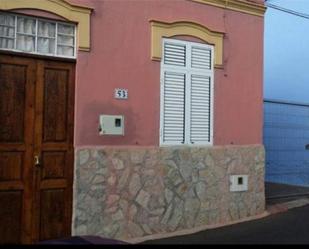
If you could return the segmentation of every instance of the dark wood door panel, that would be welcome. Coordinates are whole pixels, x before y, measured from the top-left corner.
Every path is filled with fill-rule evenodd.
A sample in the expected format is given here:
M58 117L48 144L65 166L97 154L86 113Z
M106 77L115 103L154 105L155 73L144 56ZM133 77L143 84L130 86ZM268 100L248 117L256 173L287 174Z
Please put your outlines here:
M48 151L42 153L42 173L41 178L42 180L53 179L58 179L65 178L65 172L66 156L66 152L64 151Z
M40 218L40 235L39 240L46 240L51 239L60 238L66 235L65 226L65 218L66 220L64 209L65 211L65 202L66 204L65 198L64 189L51 189L47 190L42 190L40 194L41 204L40 202L41 210L40 208L41 213Z
M44 104L43 102L44 109L43 120L44 118L43 127L43 142L60 142L67 141L67 125L68 107L67 109L68 101L68 93L69 75L69 71L67 70L51 68L45 68L44 71Z
M1 55L0 58L0 192L1 190L0 199L0 241L6 241L6 243L30 243L31 239L31 199L29 198L33 190L32 154L34 114L34 90L36 66L34 60L13 56Z
M73 168L73 129L74 107L74 80L75 68L74 64L45 61L38 62L38 84L36 90L37 101L36 108L35 135L34 152L40 156L41 162L39 173L36 177L36 182L38 191L36 198L36 209L40 212L36 218L36 233L34 236L37 240L41 240L67 236L70 234L71 224L72 194Z
M0 225L0 244L17 244L21 242L21 233L22 215L23 191L0 191L0 201L1 205L0 212L0 220L2 225Z
M22 172L24 161L24 153L22 152L1 152L0 150L0 182L3 181L22 180Z
M27 66L2 63L0 65L0 142L4 143L9 142L24 142L24 119L25 111L26 89Z

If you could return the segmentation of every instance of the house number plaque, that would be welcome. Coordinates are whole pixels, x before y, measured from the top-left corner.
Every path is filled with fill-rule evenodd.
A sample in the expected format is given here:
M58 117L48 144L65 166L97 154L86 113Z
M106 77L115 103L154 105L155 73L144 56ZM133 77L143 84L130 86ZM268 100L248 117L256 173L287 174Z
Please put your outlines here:
M128 99L128 89L126 89L116 88L115 90L114 97L117 99Z

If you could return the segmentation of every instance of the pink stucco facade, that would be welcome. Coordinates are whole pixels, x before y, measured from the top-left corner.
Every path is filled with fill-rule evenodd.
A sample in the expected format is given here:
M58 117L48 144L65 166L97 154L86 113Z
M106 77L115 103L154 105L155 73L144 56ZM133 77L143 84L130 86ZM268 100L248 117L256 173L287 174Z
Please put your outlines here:
M78 52L76 71L75 128L75 163L72 235L86 235L92 234L134 242L174 235L190 233L202 229L230 224L245 219L252 219L264 215L265 206L264 173L264 149L262 144L263 100L263 17L185 0L100 0L74 0L75 3L91 6L94 10L91 19L91 52ZM169 23L180 21L187 21L201 25L212 31L224 33L223 44L223 65L214 70L214 118L213 129L214 137L213 146L160 146L160 62L151 59L151 20ZM125 115L125 136L100 136L98 131L100 114ZM235 192L231 190L231 178L240 175L247 177L247 186L241 191ZM114 98L114 88L127 88L129 95L127 100L118 100ZM199 39L178 34L175 38L202 42Z
M225 33L223 47L224 60L222 68L215 68L214 89L214 145L229 145L262 144L263 62L263 17L256 16L185 0L170 1L162 0L139 1L109 0L73 0L69 2L90 6L94 8L91 19L91 52L78 52L76 86L75 146L127 145L132 146L159 146L160 108L160 62L151 60L151 29L150 20L169 22L181 21L185 20L200 24L211 30ZM100 136L98 130L99 114L120 114L125 116L125 136ZM126 88L129 92L129 100L120 100L114 99L114 88Z

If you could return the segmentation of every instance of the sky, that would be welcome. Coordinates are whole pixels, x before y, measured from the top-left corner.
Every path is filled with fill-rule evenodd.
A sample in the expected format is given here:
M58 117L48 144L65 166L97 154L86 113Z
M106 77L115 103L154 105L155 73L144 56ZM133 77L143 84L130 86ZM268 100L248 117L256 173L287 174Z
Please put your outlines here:
M309 103L309 19L303 18L293 15L268 7L265 15L264 46L264 99L269 99L289 101L304 103ZM265 2L306 14L309 16L309 0L269 0Z

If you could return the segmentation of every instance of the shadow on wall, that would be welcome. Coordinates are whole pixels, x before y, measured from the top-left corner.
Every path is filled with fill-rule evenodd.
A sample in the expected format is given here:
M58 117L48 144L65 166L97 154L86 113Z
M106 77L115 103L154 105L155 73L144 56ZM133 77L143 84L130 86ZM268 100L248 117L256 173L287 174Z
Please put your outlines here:
M90 145L96 144L101 145L139 145L140 137L137 131L138 128L136 124L140 123L140 119L139 115L133 112L131 106L126 106L126 107L113 104L113 102L100 102L94 101L86 104L81 116L77 120L77 124L82 126L78 128L77 139L77 144ZM124 126L125 132L124 136L120 135L99 135L99 114L116 115L124 115ZM141 131L142 127L139 127Z

